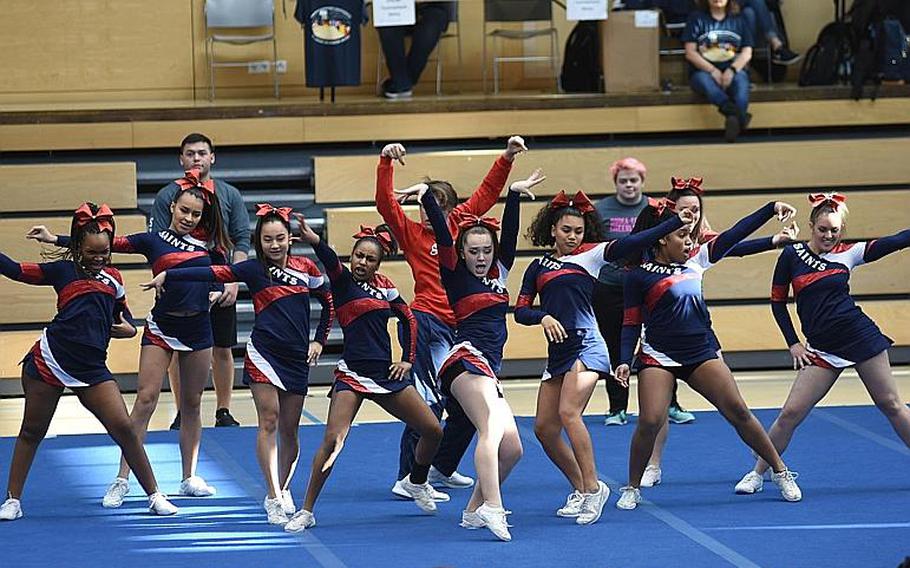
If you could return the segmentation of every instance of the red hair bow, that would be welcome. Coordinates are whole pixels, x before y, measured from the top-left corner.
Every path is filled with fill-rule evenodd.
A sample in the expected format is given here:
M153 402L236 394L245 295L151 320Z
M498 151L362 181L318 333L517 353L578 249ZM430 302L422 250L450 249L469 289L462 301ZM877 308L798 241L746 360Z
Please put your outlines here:
M182 192L192 188L197 188L203 191L203 199L207 204L211 204L211 198L215 193L215 187L214 182L211 178L204 182L200 181L200 170L196 169L186 170L184 177L174 181Z
M830 204L833 210L836 211L840 208L840 205L845 203L847 199L845 195L834 192L830 192L826 193L813 193L808 195L808 199L810 204L813 209L825 204Z
M466 230L476 226L481 226L495 232L500 231L500 222L498 219L491 217L482 217L468 214L464 214L458 221L458 228L461 230Z
M92 222L96 222L99 228L103 231L110 231L112 234L114 230L113 225L114 217L113 213L107 204L101 204L96 212L92 213L91 209L88 203L84 203L74 212L75 223L77 227L82 227Z
M380 246L386 254L391 254L393 242L388 233L384 232L377 232L374 227L368 226L360 225L360 231L352 236L354 239L371 238L379 242Z
M257 204L256 217L262 217L274 213L284 221L290 224L290 215L293 209L289 207L276 207L267 203L265 204Z
M666 198L656 199L648 197L648 205L655 210L655 216L659 217L663 215L664 211L669 210L671 213L676 211L676 202Z
M559 209L567 207L572 207L576 209L583 215L596 211L593 204L583 191L578 191L571 200L563 189L551 200L549 207L552 209Z
M702 177L696 177L684 179L681 178L671 177L671 189L676 190L689 190L697 195L701 195L705 192L702 187L703 179Z

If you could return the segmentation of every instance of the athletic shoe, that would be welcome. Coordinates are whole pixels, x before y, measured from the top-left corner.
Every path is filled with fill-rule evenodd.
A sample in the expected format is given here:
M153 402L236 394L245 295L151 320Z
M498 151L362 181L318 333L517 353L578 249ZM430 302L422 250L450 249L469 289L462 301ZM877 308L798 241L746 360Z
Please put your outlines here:
M110 485L102 499L102 505L106 508L119 508L122 504L125 497L129 492L129 482L127 478L116 477L112 484Z
M240 426L240 424L231 414L228 408L220 408L216 410L214 427L233 427Z
M175 417L169 427L169 430L175 431L179 431L180 429L181 423L181 419L179 411L178 411Z
M621 488L621 495L616 505L617 508L624 510L634 510L641 501L641 495L639 489L628 486Z
M486 526L482 518L475 512L464 510L462 513L462 519L459 526L472 530L483 528Z
M668 412L668 418L671 423L678 424L684 424L694 422L696 419L695 415L691 412L687 411L678 405L670 405Z
M289 518L285 512L283 506L282 498L278 497L271 499L266 496L263 503L264 508L266 511L269 524L280 525L284 525L289 522Z
M5 520L10 521L18 519L23 516L20 500L10 497L0 506L0 520Z
M662 480L662 471L659 466L647 465L640 482L640 487L652 487L660 484Z
M284 527L285 532L301 532L309 528L316 526L316 521L312 512L302 509L294 514Z
M486 528L487 528L499 539L506 542L511 541L511 536L506 518L507 511L501 507L496 507L483 503L475 512Z
M584 495L576 490L568 495L565 506L557 510L557 516L567 518L577 518L581 512L584 499Z
M735 485L735 494L752 494L760 492L763 490L763 477L752 469Z
M397 90L392 88L391 81L390 79L386 79L382 84L382 93L385 98L393 100L410 99L413 95L413 90L409 88L402 90Z
M281 497L282 507L285 514L290 517L296 512L296 509L290 490L286 489L281 491Z
M164 493L158 492L148 496L149 508L149 513L160 516L168 516L176 514L178 512L178 508L169 501Z
M610 494L610 489L604 482L598 481L599 488L597 492L584 495L580 513L576 519L576 524L582 525L591 524L597 521L601 516L604 506L608 499Z
M789 502L797 502L802 500L802 493L795 481L799 474L786 469L779 473L772 473L771 478L773 482L777 485L784 499Z
M179 490L179 494L183 496L202 497L215 495L216 489L206 483L204 479L199 476L192 476L182 480Z
M786 47L782 47L772 53L772 63L783 65L791 65L801 61L802 56Z
M407 493L403 486L403 480L398 480L393 486L392 493L399 497L407 499L412 499L411 495ZM433 489L433 499L437 502L448 502L451 497L447 494Z
M433 495L434 491L428 482L421 484L415 484L410 481L410 475L401 481L401 485L404 490L415 502L418 507L425 512L435 514L437 510L436 502Z
M620 426L628 424L627 414L625 410L618 410L620 411L611 412L606 415L604 424L607 426Z
M475 482L473 478L463 475L456 471L450 476L446 476L431 465L428 476L428 480L432 485L445 487L455 489L469 488L473 486Z

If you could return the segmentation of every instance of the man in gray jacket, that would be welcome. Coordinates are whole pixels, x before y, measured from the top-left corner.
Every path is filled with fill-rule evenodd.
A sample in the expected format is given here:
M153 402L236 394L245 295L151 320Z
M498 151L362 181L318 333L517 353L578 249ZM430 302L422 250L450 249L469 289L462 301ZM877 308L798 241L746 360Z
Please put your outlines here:
M232 350L237 341L236 306L238 283L224 285L224 293L210 310L214 340L212 369L217 401L215 419L215 426L238 426L239 424L230 413L231 394L234 378L234 366ZM250 219L239 190L233 186L221 180L214 180L216 193L220 204L222 218L232 242L233 250L229 260L234 263L246 260L250 249ZM184 171L196 168L200 170L200 183L210 179L211 169L216 161L212 141L204 134L192 133L184 138L180 146L179 162ZM178 191L178 185L172 181L157 193L148 224L149 231L157 232L168 228L171 222L170 207ZM179 373L173 360L169 370L172 390L176 393L179 388ZM179 412L170 428L179 429Z

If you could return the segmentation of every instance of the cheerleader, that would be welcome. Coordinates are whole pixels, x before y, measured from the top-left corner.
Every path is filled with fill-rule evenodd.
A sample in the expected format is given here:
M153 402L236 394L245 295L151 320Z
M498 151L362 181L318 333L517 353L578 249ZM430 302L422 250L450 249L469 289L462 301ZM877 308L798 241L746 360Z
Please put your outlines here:
M156 409L162 382L173 354L177 352L183 381L179 394L182 422L179 439L182 467L182 478L179 495L199 497L214 495L217 490L196 473L201 434L200 406L202 393L207 380L213 342L212 329L208 312L210 305L220 297L221 292L202 282L186 282L172 286L157 298L144 327L139 365L138 392L130 415L136 435L144 442L152 414ZM223 264L223 257L218 251L227 250L229 241L223 227L218 199L212 187L198 182L198 171L189 171L183 180L171 206L172 215L170 228L153 233L139 233L113 239L112 252L143 255L152 266L153 275L174 267L210 267L213 261ZM102 499L103 507L119 508L129 491L129 464L122 457L119 472ZM64 247L69 245L68 237L51 235L44 226L36 226L29 234L29 238ZM200 235L210 235L212 243L201 240Z
M0 507L0 520L15 520L23 516L20 500L26 479L38 447L45 436L64 388L71 388L83 406L95 415L121 449L126 460L148 496L149 512L158 515L173 515L178 509L160 492L146 453L133 429L117 384L106 365L107 349L111 338L132 338L136 333L126 301L122 275L109 264L116 226L109 206L85 203L74 213L67 248L57 261L39 264L19 263L0 253L0 273L13 280L33 285L53 286L57 295L57 314L24 359L21 378L25 401L25 411L10 466L6 500Z
M772 463L775 471L773 478L786 501L799 501L802 495L795 481L796 475L788 470L757 420L745 404L727 367L717 355L716 346L711 338L710 324L702 293L702 274L719 261L740 241L776 214L782 221L790 218L795 211L791 206L781 202L768 204L705 244L695 245L690 227L684 227L661 238L652 249L649 259L628 274L624 286L626 312L622 337L622 360L616 371L617 376L627 382L635 347L645 327L639 352L639 418L630 449L629 484L623 488L617 507L621 509L634 509L640 501L640 482L658 432L665 423L667 410L675 380L684 380L717 408L749 446ZM663 200L655 206L649 206L640 214L633 232L643 231L672 216L673 203Z
M573 487L564 506L557 511L558 516L576 519L577 524L591 524L599 519L610 492L606 484L598 479L591 438L583 419L583 414L599 378L613 374L605 342L599 331L591 303L594 282L606 262L618 260L651 244L658 238L692 220L688 210L647 232L602 243L599 216L585 194L579 190L571 200L563 190L540 210L527 232L528 237L535 246L555 247L553 252L533 261L525 273L515 312L515 320L522 325L541 325L548 341L548 361L538 393L535 432L549 458L562 472ZM541 308L536 310L532 305L537 294L541 295ZM561 437L564 429L571 445Z
M894 235L866 242L844 243L847 213L846 197L837 193L817 193L808 195L812 209L809 218L810 237L808 242L788 245L780 255L773 275L771 303L773 314L788 346L798 373L784 406L769 430L769 436L779 452L786 450L795 430L820 400L826 395L845 368L854 367L873 401L905 444L910 447L910 411L901 398L891 371L888 350L892 342L854 302L849 289L850 273L854 268L910 246L910 228ZM769 468L767 462L760 459L735 487L736 494L752 494L763 490L763 473ZM803 344L796 333L786 306L792 285L800 324L807 341Z
M299 216L301 240L314 248L331 281L333 297L345 338L343 354L336 368L324 439L313 459L311 473L303 505L285 527L287 532L298 532L315 526L314 505L343 446L357 412L365 398L372 400L391 415L403 421L420 436L410 473L399 484L422 510L428 513L437 512L433 489L427 481L430 465L442 438L442 426L413 386L410 374L416 349L417 325L411 311L389 278L377 272L383 259L394 252L395 244L387 228L361 227L361 231L354 235L355 242L350 257L350 268L344 267L335 253ZM387 322L393 314L402 324L402 361L393 362Z
M266 482L267 494L263 504L269 523L283 525L294 512L293 499L288 488L294 472L299 454L298 427L308 388L309 366L315 365L327 340L333 317L333 307L328 283L315 264L307 258L291 255L290 208L259 204L256 211L257 221L253 240L257 258L226 266L169 269L157 274L151 282L141 285L146 289L154 288L160 292L187 282L246 283L253 299L255 321L244 359L243 383L250 387L258 417L257 458ZM309 341L311 296L315 296L323 306L313 341Z

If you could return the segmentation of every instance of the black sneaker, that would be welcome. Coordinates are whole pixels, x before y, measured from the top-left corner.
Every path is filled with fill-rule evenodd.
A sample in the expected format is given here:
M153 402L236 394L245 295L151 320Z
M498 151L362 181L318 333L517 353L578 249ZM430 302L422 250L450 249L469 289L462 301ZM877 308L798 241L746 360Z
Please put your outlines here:
M232 416L227 408L220 408L216 410L214 427L235 427L241 424Z
M411 88L401 90L395 89L392 87L390 79L386 79L382 84L383 97L387 99L394 100L410 99L413 95L413 92Z
M802 57L801 55L784 46L772 53L772 63L780 65L791 65L800 61Z
M725 121L724 136L725 141L729 143L735 142L741 131L741 124L738 116L734 114L726 115Z
M178 411L173 421L169 427L169 430L175 431L179 431L180 429L181 424L181 420L179 411Z

